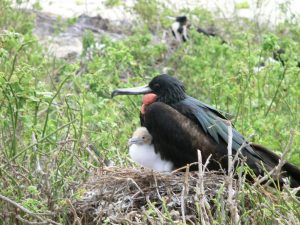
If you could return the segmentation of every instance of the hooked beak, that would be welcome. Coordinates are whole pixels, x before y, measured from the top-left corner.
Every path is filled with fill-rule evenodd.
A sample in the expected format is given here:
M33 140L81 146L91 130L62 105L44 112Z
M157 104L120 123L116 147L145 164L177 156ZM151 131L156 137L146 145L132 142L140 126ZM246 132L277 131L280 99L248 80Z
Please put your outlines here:
M136 137L133 137L128 140L128 145L129 147L134 144L142 144L143 142L140 138Z
M147 85L145 86L130 88L122 88L114 90L111 95L112 98L118 95L135 95L151 93L152 91L152 89Z

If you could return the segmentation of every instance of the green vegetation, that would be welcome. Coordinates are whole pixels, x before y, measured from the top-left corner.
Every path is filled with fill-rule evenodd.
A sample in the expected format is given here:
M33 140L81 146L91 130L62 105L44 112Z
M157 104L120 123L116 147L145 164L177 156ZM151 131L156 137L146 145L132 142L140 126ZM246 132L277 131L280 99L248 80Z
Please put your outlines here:
M35 213L57 213L52 219L63 224L65 223L68 200L77 197L71 195L72 191L87 178L90 171L103 165L104 159L112 160L116 165L122 167L133 166L127 155L127 140L139 123L138 115L141 98L137 96L110 98L111 91L118 87L129 87L146 84L153 77L167 70L183 81L190 95L233 115L236 128L247 137L255 134L250 140L264 145L278 153L282 152L287 144L292 128L296 131L294 142L289 153L288 160L300 166L300 140L299 136L300 118L300 70L296 65L300 57L300 28L293 24L286 22L273 30L261 29L259 35L256 23L246 20L239 24L214 19L209 13L201 9L180 12L200 18L203 24L217 24L230 44L222 44L218 38L209 38L191 30L189 42L171 48L170 43L157 41L162 38L162 30L166 30L168 22L164 15L181 14L162 7L153 0L144 0L135 5L133 9L141 21L133 30L132 35L114 42L107 36L96 38L91 32L87 32L83 40L84 49L81 61L87 65L87 73L76 75L81 65L79 60L72 63L46 55L44 49L32 33L34 16L11 8L9 1L0 1L0 172L0 194L13 200ZM276 220L283 224L288 224L291 218L300 218L300 208L297 202L274 190L269 199L265 189L258 191L244 184L243 191L238 197L242 211L241 218L244 224L252 224L251 215L259 216L261 224L271 224ZM262 57L269 57L279 46L285 48L286 65L271 64L258 73L254 73L254 67L258 65ZM16 224L16 216L17 210L6 202L0 201L0 224ZM85 60L88 49L93 51L93 60ZM215 224L223 220L221 209L215 218ZM98 156L98 162L93 158L87 148ZM105 45L100 51L96 46L96 42ZM119 1L106 1L110 5L119 4ZM171 220L168 211L164 208L167 220ZM18 213L30 220L23 212ZM157 6L161 12L156 16ZM218 209L219 199L215 201Z

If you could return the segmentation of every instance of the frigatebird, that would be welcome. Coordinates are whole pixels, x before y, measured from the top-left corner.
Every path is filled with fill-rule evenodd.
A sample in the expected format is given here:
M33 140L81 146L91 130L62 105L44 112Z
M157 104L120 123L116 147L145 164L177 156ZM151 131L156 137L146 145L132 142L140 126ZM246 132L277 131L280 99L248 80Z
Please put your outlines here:
M285 54L285 50L282 48L277 49L279 50L273 51L273 59L281 63L282 66L285 66L286 62L284 58L281 57ZM297 67L300 68L300 61L297 61Z
M282 59L282 54L285 54L285 50L281 48L275 51L273 51L272 57L269 57L267 58L259 64L259 66L255 68L255 71L258 72L262 69L267 65L273 63L279 63L283 66L285 66L285 62L283 58Z
M133 161L134 161L144 167L160 172L168 172L172 171L174 167L172 162L171 161L163 160L160 155L160 153L155 151L154 149L154 145L152 143L152 137L150 133L148 131L146 127L139 127L134 131L133 136L129 139L128 143L129 147L129 154Z
M171 29L173 35L176 39L177 41L181 41L186 42L188 39L188 20L186 16L179 16L175 18L175 22L172 24ZM196 29L198 33L201 33L206 36L217 37L221 38L222 44L226 43L226 41L216 33L214 29L210 28L211 29L206 29L199 27Z
M185 16L178 16L177 18L176 16L175 22L172 24L171 29L173 35L176 39L177 41L181 41L186 42L188 40L187 29L187 17Z
M159 153L164 160L171 161L176 169L198 161L197 150L201 151L203 163L211 156L211 160L207 168L211 170L227 169L228 165L227 149L228 141L228 121L221 111L186 94L183 83L174 77L164 74L153 78L148 85L142 87L118 89L112 92L112 97L119 95L130 95L145 94L140 117L141 125L147 128L152 137L152 141L155 151ZM271 151L261 145L248 143L246 139L233 127L232 148L233 155L240 149L241 157L257 176L262 175L274 168L278 164L280 157ZM280 176L275 178L281 186L286 177L290 178L290 183L291 187L296 187L300 186L300 169L288 162L283 165Z
M267 65L273 63L280 63L283 68L286 64L286 60L282 57L285 53L285 50L282 48L280 48L272 52L272 57L269 57L259 64L259 66L254 68L254 71L257 72L261 71ZM300 68L300 61L297 61L297 67Z

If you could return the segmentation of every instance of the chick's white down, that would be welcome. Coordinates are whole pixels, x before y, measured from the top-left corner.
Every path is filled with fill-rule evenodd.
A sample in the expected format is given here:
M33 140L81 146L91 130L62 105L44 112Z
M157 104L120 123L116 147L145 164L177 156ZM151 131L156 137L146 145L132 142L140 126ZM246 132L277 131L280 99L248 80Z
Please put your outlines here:
M133 161L134 161L142 166L146 168L152 169L159 172L165 172L172 171L173 169L173 163L162 159L160 154L155 152L154 147L152 143L152 137L151 135L145 127L139 127L133 134L132 138L130 139L129 140L129 154Z

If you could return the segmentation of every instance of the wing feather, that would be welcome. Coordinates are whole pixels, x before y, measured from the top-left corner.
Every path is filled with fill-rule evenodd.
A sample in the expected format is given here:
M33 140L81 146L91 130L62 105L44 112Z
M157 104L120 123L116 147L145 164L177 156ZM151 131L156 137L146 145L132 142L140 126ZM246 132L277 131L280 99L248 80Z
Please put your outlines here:
M228 143L228 126L225 121L227 120L225 116L223 116L222 112L206 104L201 102L198 100L188 96L184 100L179 103L184 105L184 107L191 108L190 113L195 117L197 121L201 126L205 133L208 133L213 139L215 141L219 144L220 138L226 143ZM247 142L245 138L233 127L232 129L233 133L232 144L232 148L235 152L241 147L243 143ZM246 146L242 151L242 153L249 153L257 158L262 159L259 154L254 151L251 146Z

